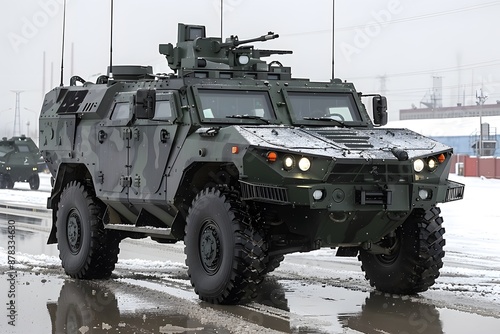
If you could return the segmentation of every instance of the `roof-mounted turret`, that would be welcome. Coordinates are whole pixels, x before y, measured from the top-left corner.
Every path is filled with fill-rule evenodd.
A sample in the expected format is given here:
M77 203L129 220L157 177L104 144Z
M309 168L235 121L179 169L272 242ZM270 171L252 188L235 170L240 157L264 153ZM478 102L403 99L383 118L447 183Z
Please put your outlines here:
M204 78L208 77L221 78L244 77L252 77L260 79L289 79L291 75L290 67L283 67L280 63L275 61L268 64L260 58L278 54L291 54L293 51L275 50L259 50L250 45L242 45L254 42L271 40L280 36L272 32L259 37L243 40L239 40L238 36L232 36L224 42L219 37L206 37L205 26L178 24L178 41L175 47L171 44L160 44L159 49L160 53L166 56L170 68L181 76L191 76Z

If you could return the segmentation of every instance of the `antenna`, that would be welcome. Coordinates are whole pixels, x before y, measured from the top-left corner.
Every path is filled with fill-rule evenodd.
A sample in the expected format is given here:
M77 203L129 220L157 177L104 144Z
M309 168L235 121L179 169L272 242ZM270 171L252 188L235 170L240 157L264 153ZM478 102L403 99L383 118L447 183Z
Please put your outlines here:
M60 86L62 87L64 84L63 85L64 66L64 57L65 37L65 30L66 10L66 0L64 0L63 13L63 22L62 33L63 31L62 38L61 65L61 71Z
M111 0L111 12L110 25L111 23L110 32L110 56L109 75L109 79L113 79L113 72L112 61L112 57L113 47L112 49L113 43L113 11L114 13L113 4L114 0Z
M45 88L46 78L46 53L47 52L43 51L42 72L42 102L45 95L44 95L46 92ZM52 87L51 88L52 90Z
M220 13L220 22L221 36L221 40L223 43L223 12L224 0L221 0L220 8L221 6Z
M332 81L335 77L334 72L334 61L335 45L334 40L335 32L334 30L335 26L335 0L332 0Z

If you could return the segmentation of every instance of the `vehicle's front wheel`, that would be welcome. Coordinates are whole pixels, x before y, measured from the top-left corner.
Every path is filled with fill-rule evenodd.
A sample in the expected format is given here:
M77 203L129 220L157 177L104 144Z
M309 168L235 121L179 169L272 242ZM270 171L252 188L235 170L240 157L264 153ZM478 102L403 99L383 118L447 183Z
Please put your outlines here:
M1 188L13 189L14 187L15 182L13 181L11 176L8 174L4 174L2 177L2 183Z
M283 260L284 260L284 256L282 255L277 255L273 256L269 256L266 264L266 268L264 272L266 274L271 272L278 268Z
M365 250L360 250L359 259L362 263L362 270L366 272L366 277L377 290L384 292L398 294L412 294L425 291L434 284L439 275L439 271L443 264L442 259L445 253L443 249L445 242L444 236L445 230L442 226L443 219L439 216L440 210L437 206L427 211L421 210L415 210L399 228L393 234L382 239L377 245L390 250L389 255L371 253Z
M56 223L58 246L63 267L68 275L74 278L86 279L101 278L108 278L111 274L118 259L119 247L119 238L111 232L104 229L102 218L104 211L102 206L98 201L90 188L83 185L77 181L72 181L63 190L58 207Z
M186 261L189 276L196 292L203 301L219 304L232 304L247 300L254 296L258 283L262 280L267 252L267 244L257 230L253 228L250 218L245 207L234 193L221 191L217 189L207 188L198 194L190 207L185 228L185 247Z
M31 191L32 190L38 190L39 188L40 183L40 179L38 173L35 173L37 174L33 174L29 179L29 183Z

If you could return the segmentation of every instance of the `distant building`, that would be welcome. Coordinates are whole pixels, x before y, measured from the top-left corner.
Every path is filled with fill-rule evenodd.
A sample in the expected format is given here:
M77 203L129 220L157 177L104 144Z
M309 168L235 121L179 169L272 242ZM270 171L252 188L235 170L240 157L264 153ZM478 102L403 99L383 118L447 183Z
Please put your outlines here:
M482 119L482 125L481 129L482 135L482 145L483 149L480 152L480 119L478 116L472 117L453 117L443 118L413 119L389 122L387 127L402 128L407 128L450 146L454 148L454 153L473 156L500 156L500 150L497 148L500 141L500 135L498 129L500 129L500 115L496 116L484 116Z
M401 109L399 112L400 120L429 119L452 118L473 117L486 116L500 116L500 100L495 104L485 104L482 106L477 105L463 106L460 105L452 107L428 108L423 108Z

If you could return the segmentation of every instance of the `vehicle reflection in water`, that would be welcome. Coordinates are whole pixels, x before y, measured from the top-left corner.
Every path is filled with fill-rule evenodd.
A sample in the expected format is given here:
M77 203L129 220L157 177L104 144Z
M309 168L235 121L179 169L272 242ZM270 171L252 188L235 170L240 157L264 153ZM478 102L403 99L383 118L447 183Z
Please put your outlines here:
M291 332L289 317L289 310L288 303L283 286L273 277L266 277L257 290L257 295L253 301L248 307L244 305L216 305L204 302L200 303L200 306L231 314L254 324L270 329L287 333Z
M192 332L201 333L228 333L224 330L202 324L197 320L181 314L177 314L171 310L144 309L120 313L118 299L112 290L104 286L98 281L74 280L67 280L62 287L57 302L48 302L47 306L52 324L52 333L58 334L62 333L69 334L94 333L109 333L113 332L122 333L186 333Z
M343 326L360 332L369 334L390 333L415 333L438 334L444 333L439 312L435 306L419 302L415 298L404 296L393 296L374 291L366 299L362 307L362 311L359 313L338 316L339 321Z

